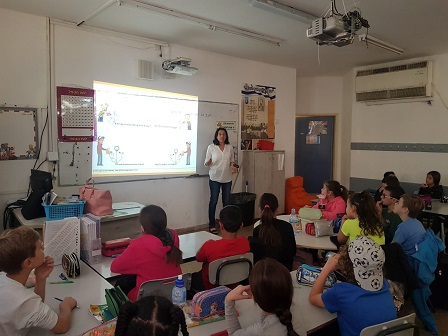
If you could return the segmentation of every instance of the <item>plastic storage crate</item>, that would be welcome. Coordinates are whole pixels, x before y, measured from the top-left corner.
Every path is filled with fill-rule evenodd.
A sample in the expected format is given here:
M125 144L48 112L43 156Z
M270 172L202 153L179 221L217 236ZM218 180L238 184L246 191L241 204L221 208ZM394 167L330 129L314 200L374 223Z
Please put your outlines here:
M58 220L63 219L69 217L81 217L84 209L85 201L80 201L80 202L64 204L52 205L46 205L42 204L45 210L46 218L47 221Z

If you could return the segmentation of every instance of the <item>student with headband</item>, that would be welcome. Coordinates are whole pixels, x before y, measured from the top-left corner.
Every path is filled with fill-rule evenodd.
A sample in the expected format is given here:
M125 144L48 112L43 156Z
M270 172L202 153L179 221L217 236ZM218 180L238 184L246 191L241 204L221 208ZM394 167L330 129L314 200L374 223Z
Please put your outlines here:
M259 206L261 213L260 224L254 229L253 236L250 240L251 244L251 250L254 254L254 262L268 257L276 260L283 264L291 272L293 265L293 259L296 253L296 244L294 236L294 232L291 225L287 222L276 218L278 207L278 201L276 196L270 193L266 193L261 196Z

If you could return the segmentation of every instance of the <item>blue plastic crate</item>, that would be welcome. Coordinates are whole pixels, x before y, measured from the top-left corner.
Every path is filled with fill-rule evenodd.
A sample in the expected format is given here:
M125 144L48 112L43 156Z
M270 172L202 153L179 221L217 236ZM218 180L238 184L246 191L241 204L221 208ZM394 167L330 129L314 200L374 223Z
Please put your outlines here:
M42 204L45 210L46 216L46 221L58 220L63 219L69 217L81 217L84 209L85 201L78 201L80 202L73 203L53 205L46 205Z

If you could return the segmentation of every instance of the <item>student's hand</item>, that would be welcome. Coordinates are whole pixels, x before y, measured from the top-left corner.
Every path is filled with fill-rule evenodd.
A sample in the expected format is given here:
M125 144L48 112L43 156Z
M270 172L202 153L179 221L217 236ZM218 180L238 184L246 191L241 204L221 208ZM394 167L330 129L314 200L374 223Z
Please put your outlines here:
M252 299L253 297L249 285L245 286L239 285L234 289L232 290L227 294L226 299L228 301L236 301L246 299Z
M43 280L44 280L50 275L54 268L54 260L51 256L46 256L43 263L35 269L35 271L36 281Z
M73 310L76 306L77 308L77 301L72 297L65 297L61 303L60 302L59 306L62 311L64 308L68 308L71 310Z
M327 273L331 273L329 272L337 270L339 269L339 261L340 255L338 254L334 254L330 256L330 257L327 261L322 270L323 273L325 269L326 274Z
M378 211L381 216L382 210L382 200L381 200L377 202L376 205Z
M422 183L424 184L421 184L421 188L428 188L428 185L426 183Z
M341 222L341 227L343 225L348 218L348 217L346 214L342 217Z

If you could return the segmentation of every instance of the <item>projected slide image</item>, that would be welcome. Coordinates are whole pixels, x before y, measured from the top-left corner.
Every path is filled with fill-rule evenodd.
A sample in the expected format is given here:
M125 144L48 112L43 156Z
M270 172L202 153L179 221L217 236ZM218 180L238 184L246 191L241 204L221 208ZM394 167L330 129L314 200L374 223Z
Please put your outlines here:
M198 113L198 97L105 83L95 82L94 86L96 97L97 142L93 147L92 171L94 176L160 175L187 175L196 173L197 135Z

